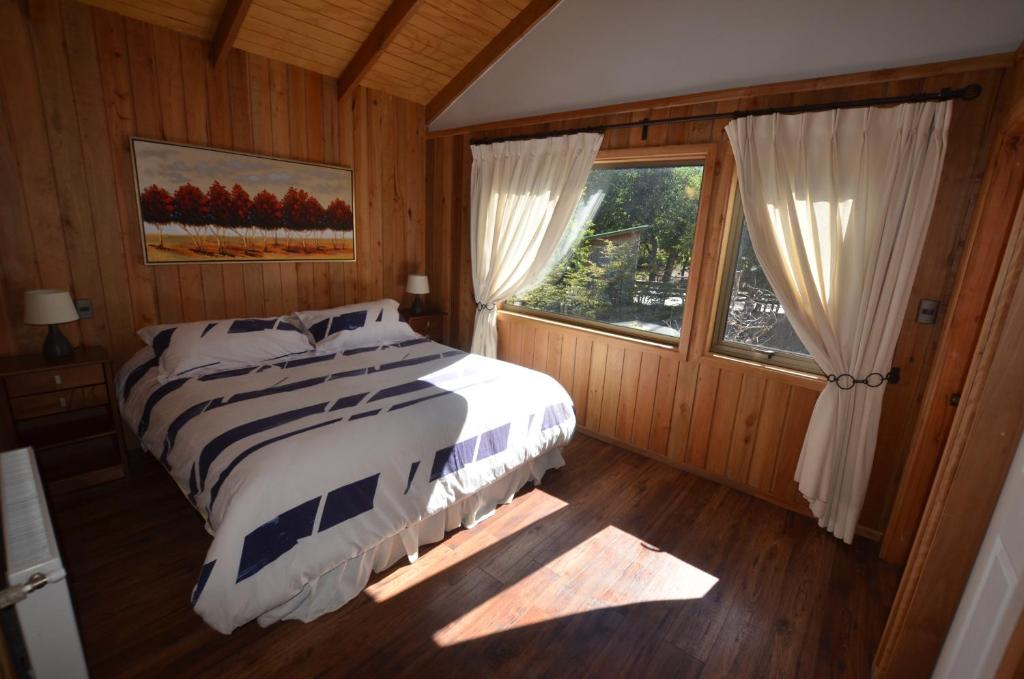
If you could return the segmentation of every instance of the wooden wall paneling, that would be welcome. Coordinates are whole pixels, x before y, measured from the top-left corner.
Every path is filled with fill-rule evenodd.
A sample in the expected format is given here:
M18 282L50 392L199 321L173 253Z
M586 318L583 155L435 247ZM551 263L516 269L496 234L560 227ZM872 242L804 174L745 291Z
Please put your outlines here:
M641 350L632 348L625 348L624 353L618 398L618 406L614 423L613 436L618 439L629 442L633 442L633 422L636 411L641 362L643 354Z
M126 151L126 139L134 134L134 108L132 80L125 23L115 15L105 11L93 10L92 16L100 77L106 113L107 137L113 170L112 184L115 189L115 202L119 216L115 223L119 226L122 245L122 251L127 270L129 297L134 329L138 329L157 323L159 318L156 293L154 268L145 266L142 262L143 245L139 225L137 208L133 201L134 181L130 157ZM97 155L103 153L98 146Z
M532 352L528 367L541 372L546 364L547 350L547 344L549 331L547 326L539 326L534 329L533 338L531 342Z
M906 425L920 418L922 400L944 324L921 325L915 322L918 299L937 299L943 302L939 313L947 312L956 282L956 274L951 275L947 262L961 260L964 245L969 239L972 214L984 174L993 132L993 122L1003 71L991 71L983 73L931 78L920 81L919 88L963 87L976 82L982 86L982 95L969 106L954 105L948 137L961 143L949 143L940 184L943 188L937 195L930 227L905 314L901 332L892 363L901 368L900 384L887 386L883 410L887 415L880 424L872 481L862 515L862 522L869 525L882 526L887 524L895 498L902 469L910 449L915 427ZM904 88L914 81L903 81L889 87L890 92L903 85L896 93L915 91ZM952 187L968 187L970 190L956 190Z
M725 475L737 483L746 484L748 480L748 474L760 417L765 405L764 396L767 381L765 376L747 372L742 377L740 396L737 404L732 437L730 444Z
M269 76L266 59L249 58L242 52L232 50L227 61L232 138L232 147L242 151L269 154L273 148L269 120ZM225 272L225 287L234 293L229 299L231 308L243 308L246 315L259 317L267 314L264 275L271 265L257 264L239 264L225 269L237 269L239 273ZM236 298L240 278L242 298Z
M25 220L4 225L5 235L24 233L29 239L16 239L18 250L26 251L30 242L32 254L28 261L36 261L35 276L23 278L24 282L60 289L70 289L72 280L58 201L54 199L56 195L56 185L47 140L43 103L37 80L36 68L27 20L16 4L8 2L3 4L4 24L15 28L0 47L0 86L3 90L8 140L16 163L18 182L6 190L21 192L24 210L19 217ZM77 324L67 324L67 336L73 342L80 340L81 333ZM12 306L20 317L21 300L11 299ZM38 330L25 334L39 339L41 344L42 335ZM14 267L14 273L25 273Z
M580 428L652 455L666 455L669 462L728 481L788 507L807 510L792 478L809 414L824 383L819 377L766 367L710 354L724 242L733 201L734 163L724 131L727 120L650 127L645 143L640 129L614 130L605 135L604 149L695 143L714 143L716 157L708 162L699 222L684 321L682 351L671 352L577 328L566 331L577 337L576 349L592 348L587 361L590 379L583 393L574 381L571 393L581 407ZM470 313L452 320L453 340L470 337L472 324L472 286L468 263L469 139L605 125L626 121L748 108L824 102L981 83L986 94L971 102L956 102L947 156L955 167L943 174L938 205L894 360L904 369L902 382L887 391L877 460L861 522L865 534L878 536L885 527L926 378L934 362L939 326L916 326L913 315L919 296L948 300L959 268L963 239L972 229L967 220L975 199L979 173L991 135L985 121L991 118L1007 59L1001 61L894 70L868 77L822 79L813 83L761 87L679 98L647 107L630 105L563 116L551 115L522 124L508 122L428 135L432 163L427 185L432 207L428 241L438 227L452 242L452 257L462 257L464 263L450 266L445 295L455 309L465 306ZM619 367L614 347L641 348L640 373L649 354L658 356L659 370L649 432L637 424L649 416L638 385L636 403L628 403L633 419L619 412L623 397L632 394L632 365ZM504 311L499 322L525 327L553 324ZM439 268L432 258L431 273Z
M589 370L586 409L586 416L582 425L588 430L596 432L601 430L601 421L606 369L608 354L608 345L595 338L592 343L590 371Z
M300 160L310 160L309 141L309 132L307 113L308 100L306 93L306 71L290 64L287 69L289 130L290 157ZM312 263L297 262L292 264L295 274L296 301L293 309L315 309L313 268Z
M380 159L381 214L380 232L382 241L404 242L403 225L396 217L402 213L402 198L396 183L396 168L393 156L389 153ZM388 248L386 253L383 249L381 284L383 296L402 299L407 272L404 265L404 246L400 248ZM392 98L383 96L380 98L379 129L379 137L375 140L381 149L391 151L398 145L397 133L393 118L394 111Z
M268 104L267 110L269 114L268 125L271 145L270 154L282 157L291 157L291 137L288 88L288 67L285 63L267 60ZM264 268L263 279L267 314L281 314L290 308L294 309L298 304L297 276L294 263L289 262L261 264Z
M403 156L408 166L403 176L413 179L412 185L407 186L406 196L409 201L408 216L412 226L411 237L408 237L406 250L408 271L416 270L425 274L427 222L426 195L427 197L426 126L425 108L413 106L403 102L403 107L406 112L406 147L411 152Z
M668 459L678 464L687 463L691 426L694 420L693 415L698 376L700 371L698 363L679 359L676 363L676 376L674 396L669 425L669 433L666 444L666 452ZM669 378L658 386L668 388L672 383Z
M777 452L771 491L771 495L794 505L798 504L803 505L794 477L807 426L819 393L813 390L794 387L791 393Z
M357 253L355 262L344 265L343 278L345 303L361 298L358 287L359 275L362 264L359 253L361 248L359 239L362 210L361 200L362 172L365 168L359 165L360 161L358 139L362 136L355 133L357 128L356 103L360 95L358 91L338 101L339 117L337 123L340 158L342 162L354 168L354 194L357 198L355 210L356 214L355 236Z
M250 137L253 152L272 156L275 152L275 138L271 105L270 63L266 58L236 53L245 68L239 70L239 76L248 75L248 94L244 103L233 101L233 117L244 116L247 112L251 123ZM241 265L243 269L247 308L259 315L272 315L283 307L280 268L276 263ZM240 113L235 113L236 103Z
M460 247L458 251L458 281L471 280L471 253L469 248L471 219L468 214L471 205L470 184L472 160L467 138L462 137L456 149L456 161L458 168L457 200L452 204L458 218L456 222ZM472 286L460 287L457 293L458 335L459 345L468 349L471 345L476 309Z
M134 134L143 137L156 139L164 136L164 125L177 119L169 113L164 121L161 115L160 82L155 73L157 54L161 49L154 36L155 26L127 18L124 22L134 113ZM159 316L162 322L176 323L183 320L179 271L178 266L158 266L153 268ZM171 140L183 141L183 124L181 129L169 127ZM129 187L135 186L129 156L128 161ZM129 198L129 209L136 211L134 221L138 229L138 216L136 207ZM139 234L140 248L146 248ZM165 32L159 30L160 36L167 36ZM123 144L128 142L123 139L116 140ZM176 63L173 59L167 59L170 64ZM123 146L117 150L123 154Z
M323 104L321 109L323 134L325 149L325 161L330 164L335 164L352 167L351 144L344 144L351 139L351 126L348 122L350 114L350 98L346 97L342 102L337 95L337 85L335 79L322 75L320 86L322 93ZM327 272L328 296L327 308L345 304L345 264L338 262L329 262L325 264ZM341 130L347 122L349 126L344 135ZM343 115L347 120L342 120Z
M686 447L685 462L690 465L697 468L705 468L708 456L708 445L714 420L714 411L721 370L709 362L701 362L698 367L696 388L694 394L689 435L685 442Z
M183 35L179 37L180 65L182 85L181 92L185 115L185 136L189 143L206 146L210 145L209 121L210 117L209 106L207 99L206 74L209 62L206 58L206 43L195 38ZM225 309L222 264L193 264L182 266L180 273L183 309L186 320L195 321L211 318L223 318Z
M92 319L78 321L82 341L94 345L111 345L111 336L107 326L105 291L100 268L95 265L98 255L89 195L83 189L87 184L69 66L63 47L64 39L59 3L50 0L31 4L31 20L36 66L46 124L47 139L54 176L73 287L77 295L93 299L99 309Z
M209 63L205 65L206 77L206 93L208 105L209 125L209 144L218 148L233 148L232 93L229 80L229 71L233 68L230 52L222 64L216 67ZM222 304L212 300L207 303L210 316L218 315L225 318L237 317L246 315L245 306L244 275L242 265L203 265L204 289L213 275L218 275L221 280ZM247 118L245 124L250 127L248 147L251 148L251 123Z
M737 371L721 370L719 377L714 402L706 454L705 468L711 473L722 477L726 476L732 438L736 428L738 405L743 378L743 374Z
M574 356L574 363L571 395L576 408L576 417L578 425L583 425L589 408L590 381L593 358L594 341L589 337L576 335L576 352Z
M560 331L553 331L549 334L546 365L544 371L555 379L559 379L561 372L562 345L564 341L564 333Z
M679 397L676 387L680 362L677 357L660 356L658 360L657 381L654 394L649 437L646 447L653 452L659 455L668 455L669 438L672 427L675 402Z
M574 388L574 378L577 355L577 347L578 339L576 335L572 333L565 333L562 337L560 349L558 380L567 391L572 395Z
M377 297L384 291L382 262L390 261L389 294L400 295L405 273L423 259L425 244L425 138L424 107L360 87L353 97L363 102L363 115L353 110L354 99L338 102L336 80L233 50L219 68L207 61L208 42L68 0L34 0L30 12L22 13L15 2L0 6L10 34L0 50L0 223L7 247L0 252L3 298L0 302L0 349L6 353L37 350L41 332L20 323L22 291L41 286L68 289L93 301L95 318L67 326L72 341L106 346L119 364L140 346L135 330L156 323L229 316L258 316ZM191 264L153 267L144 266L129 141L133 135L355 167L359 262L352 263Z
M606 360L603 379L602 390L601 412L597 430L600 434L614 438L617 413L623 405L620 400L620 393L625 353L625 348L617 343L609 342L606 354Z
M357 201L356 237L357 249L361 249L362 244L372 249L374 244L370 242L372 229L379 223L379 207L375 192L371 190L376 181L375 174L374 154L370 146L370 141L364 133L355 137L355 153L356 163L362 170L355 173ZM353 291L354 297L365 298L370 294L367 280L374 268L372 255L364 256L357 254L356 269ZM371 113L369 109L368 94L365 90L357 90L354 99L354 122L356 129L371 129Z
M519 352L519 362L523 365L529 367L533 367L533 358L535 350L535 341L537 326L525 326L521 332L521 342Z
M659 369L661 357L654 353L638 351L640 362L634 399L635 405L629 440L635 446L645 449L649 447L656 395Z
M324 137L324 105L323 76L310 71L299 71L298 75L305 80L305 126L307 138L306 158L311 162L326 163L327 141ZM313 262L304 265L309 271L307 284L309 288L307 294L311 309L322 309L330 307L330 287L328 267L327 262Z
M927 676L934 667L970 574L1024 427L1024 411L1021 407L1021 385L1024 380L1024 347L1019 340L1024 330L1024 202L1018 192L1014 221L972 361L963 395L882 639L874 663L875 677ZM1020 154L1019 140L1024 128L1023 114L999 142L1012 146ZM1004 195L986 197L1002 202Z
M12 133L13 129L8 112L11 104L6 101L8 97L6 85L0 79L0 157L0 187L9 199L0 202L0 229L11 261L4 261L0 271L3 275L0 290L3 294L6 325L3 333L4 343L13 352L18 345L41 344L42 338L35 329L23 324L23 301L14 293L18 288L27 289L39 287L39 272L34 259L34 247L28 225L28 217L13 145ZM0 8L6 21L13 6Z
M426 145L426 172L435 177L437 182L443 182L442 186L431 183L430 190L426 192L427 223L431 225L429 237L425 236L425 258L424 271L428 274L431 291L429 301L432 306L446 313L444 320L444 336L451 343L451 298L452 288L450 284L452 268L449 264L446 255L450 256L451 230L451 211L447 209L452 173L447 170L453 166L449 158L446 163L445 155L451 148L451 144L431 144Z
M1013 221L1014 198L1020 196L1024 180L1024 164L1020 162L1019 137L1002 131L988 163L965 249L964 264L956 281L948 308L944 310L945 322L940 342L936 352L937 364L921 398L920 417L913 433L881 552L882 557L895 563L903 563L907 557L957 409L950 399L961 392L966 378L969 361L980 330L978 319L986 305L997 275L997 268L991 264L999 259ZM1000 97L998 123L1007 117L1005 112L1020 95L1019 75L1019 66L1007 76L1007 85Z
M794 388L790 385L775 381L768 381L765 387L762 405L757 422L757 428L745 483L760 492L771 493L780 439L786 419L790 397Z

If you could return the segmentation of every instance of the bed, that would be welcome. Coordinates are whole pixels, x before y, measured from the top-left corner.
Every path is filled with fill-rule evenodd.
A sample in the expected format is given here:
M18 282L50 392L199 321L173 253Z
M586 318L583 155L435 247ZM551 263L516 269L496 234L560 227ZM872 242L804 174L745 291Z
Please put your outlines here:
M212 540L192 594L192 606L211 627L225 634L255 619L264 626L282 619L310 620L338 608L361 592L371 575L407 557L413 562L421 545L437 541L457 526L472 527L529 482L539 483L546 471L563 465L561 449L574 432L575 420L569 395L549 376L504 362L465 353L423 338L326 354L312 351L282 360L170 380L159 380L154 350L146 346L118 372L117 387L123 417L201 515Z

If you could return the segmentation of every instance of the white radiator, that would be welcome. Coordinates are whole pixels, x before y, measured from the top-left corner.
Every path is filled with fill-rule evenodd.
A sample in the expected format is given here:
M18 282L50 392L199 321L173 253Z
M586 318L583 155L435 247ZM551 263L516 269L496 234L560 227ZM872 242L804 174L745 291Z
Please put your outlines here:
M15 611L33 674L36 679L73 679L89 677L87 670L62 563L48 511L34 452L29 447L0 453L0 509L2 516L7 585L11 587L26 585L33 576L39 574L46 577L46 584L28 594L26 598L15 605Z

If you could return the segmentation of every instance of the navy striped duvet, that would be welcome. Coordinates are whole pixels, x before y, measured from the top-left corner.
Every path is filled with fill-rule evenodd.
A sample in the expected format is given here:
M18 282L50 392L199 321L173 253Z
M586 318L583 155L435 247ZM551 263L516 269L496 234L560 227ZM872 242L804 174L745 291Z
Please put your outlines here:
M564 389L551 377L512 364L467 354L422 338L394 344L324 355L310 354L282 361L159 383L150 348L142 350L121 371L118 382L123 414L149 452L160 460L186 496L203 515L213 539L193 593L193 607L213 628L226 633L295 597L307 582L359 555L403 529L477 491L570 438L575 425L571 401Z

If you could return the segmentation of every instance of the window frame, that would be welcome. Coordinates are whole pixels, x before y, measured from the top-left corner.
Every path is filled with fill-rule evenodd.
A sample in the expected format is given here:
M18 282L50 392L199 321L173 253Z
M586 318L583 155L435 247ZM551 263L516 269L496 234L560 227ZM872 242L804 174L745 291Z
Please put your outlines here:
M812 376L820 376L825 374L811 357L782 350L772 351L757 349L745 344L726 340L725 333L728 320L728 312L732 290L731 279L735 272L740 242L740 234L744 211L740 208L741 198L737 180L733 181L730 193L718 280L718 288L715 303L715 314L711 334L710 352L714 355L753 362L760 364L799 372Z
M650 147L634 147L600 150L591 169L599 167L632 167L645 164L653 167L676 164L700 164L704 171L694 230L694 243L687 296L683 303L679 337L675 337L633 328L624 327L563 314L502 303L499 307L499 313L504 312L523 315L573 326L584 331L599 332L629 340L636 340L656 344L668 349L683 351L692 343L692 321L696 299L696 289L693 283L709 209L713 187L712 183L716 146L712 144L685 144Z

